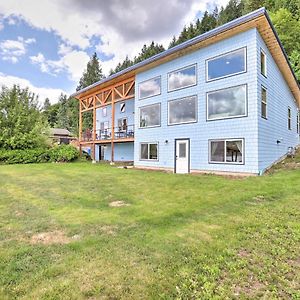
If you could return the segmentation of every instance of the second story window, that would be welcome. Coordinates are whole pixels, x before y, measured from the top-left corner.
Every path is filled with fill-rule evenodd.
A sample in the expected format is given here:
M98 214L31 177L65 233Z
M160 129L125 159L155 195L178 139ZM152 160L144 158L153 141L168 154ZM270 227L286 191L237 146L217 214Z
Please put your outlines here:
M192 65L172 72L168 74L168 90L169 92L183 88L191 86L196 85L197 81L196 76L196 65Z
M168 104L168 125L182 124L187 123L196 122L197 120L197 96L190 96L192 97L188 97L169 101Z
M107 107L103 107L105 108L102 108L102 116L105 117L107 116Z
M289 130L293 129L291 128L292 118L291 113L291 109L289 106L288 111L288 130Z
M261 117L266 119L267 117L267 91L263 86L261 89Z
M123 103L120 103L120 112L123 113L125 112L125 105L126 107L125 102L121 102Z
M142 99L158 95L161 93L161 77L159 76L157 77L156 77L140 83L139 86L139 99Z
M300 113L298 110L297 117L297 132L299 135L300 131Z
M261 74L266 77L267 75L267 68L266 55L261 49L260 56L261 70Z
M247 85L242 85L215 91L207 93L207 120L211 120L224 119L229 118L242 117L247 115Z
M236 75L241 73L246 72L246 48L241 48L219 56L214 58L208 59L206 62L206 81L210 81L223 78L229 76Z
M139 124L140 128L153 127L161 126L160 125L160 118L161 114L160 103L156 103L158 104L154 104L142 107L139 110Z

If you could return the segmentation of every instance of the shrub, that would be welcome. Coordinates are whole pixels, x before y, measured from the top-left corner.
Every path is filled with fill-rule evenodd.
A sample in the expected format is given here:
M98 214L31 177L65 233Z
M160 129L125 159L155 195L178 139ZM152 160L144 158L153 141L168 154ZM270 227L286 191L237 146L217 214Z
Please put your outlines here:
M32 163L55 162L67 162L75 160L79 157L79 151L72 146L68 145L58 146L53 148L47 149L37 149L15 150L0 150L0 164L22 164Z
M67 162L72 161L78 158L79 156L79 152L75 147L68 145L62 145L60 146L55 147L51 149L50 149L48 153L49 153L50 161L55 162Z

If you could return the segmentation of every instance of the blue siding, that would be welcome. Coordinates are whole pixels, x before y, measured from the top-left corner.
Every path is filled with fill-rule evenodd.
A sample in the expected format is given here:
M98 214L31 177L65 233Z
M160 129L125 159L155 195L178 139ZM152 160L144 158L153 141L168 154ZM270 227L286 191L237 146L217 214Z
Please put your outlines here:
M100 123L108 121L109 123L109 128L113 127L112 126L112 117L111 119L112 114L112 110L111 105L108 105L106 106L107 110L107 116L105 117L103 117L102 110L102 108L100 108L96 109L96 130L100 130Z
M134 159L134 143L132 142L128 142L124 143L115 143L114 146L114 161L120 162L125 161L133 161ZM104 160L109 161L111 160L111 145L106 145L104 152ZM96 157L96 161L99 161L99 144L95 146Z
M243 172L258 173L258 124L257 87L257 67L256 30L252 29L248 31L204 48L144 72L137 75L136 80L136 86L141 82L147 79L160 75L162 76L162 91L161 95L142 100L138 100L138 91L136 88L136 99L135 103L136 119L135 121L138 125L138 108L142 106L157 103L161 103L161 127L151 128L136 129L135 140L135 166L143 166L160 167L174 169L174 144L176 138L190 138L191 155L190 159L191 163L191 170ZM212 91L242 84L247 84L248 88L248 116L240 118L232 119L210 121L206 121L206 93ZM205 77L206 68L205 61L210 58L246 46L247 48L247 72L242 74L214 81L207 83ZM218 164L208 164L208 143L209 139L221 139L224 138L245 138L245 165ZM168 100L176 99L182 97L190 96L197 95L198 99L198 123L169 126L167 124L167 106ZM197 85L195 86L167 93L167 73L174 70L190 65L197 62ZM139 161L139 144L142 142L159 142L159 159L157 162L151 161ZM168 143L164 142L168 139Z
M134 101L135 103L134 98L129 100L118 102L115 105L115 127L119 126L118 125L118 119L121 118L127 118L127 124L130 125L134 125L134 105L135 107ZM123 113L121 113L120 108L121 103L122 103L125 102L125 112Z
M259 117L258 121L259 157L259 169L261 172L281 157L287 153L288 147L296 147L299 143L299 136L297 133L297 105L291 92L288 86L269 51L259 33L257 31L257 53L258 85L258 105ZM261 88L262 84L267 90L267 120L260 117L261 115ZM267 78L260 74L260 49L263 49L267 56ZM288 130L288 107L291 107L292 117L292 130ZM280 140L280 144L277 144L277 140Z

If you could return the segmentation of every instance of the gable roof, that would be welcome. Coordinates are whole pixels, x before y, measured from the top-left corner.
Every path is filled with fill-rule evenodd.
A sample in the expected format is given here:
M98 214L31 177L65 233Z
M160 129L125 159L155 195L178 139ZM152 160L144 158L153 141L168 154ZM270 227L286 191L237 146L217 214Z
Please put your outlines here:
M129 77L131 77L138 73L152 68L158 65L174 59L196 50L207 46L223 39L228 38L239 33L253 28L257 28L277 64L285 79L299 106L300 106L300 87L295 75L290 64L286 53L283 47L267 12L264 7L259 9L225 24L184 42L172 48L166 50L145 60L123 70L97 82L71 95L72 97L81 98L85 97L99 89L118 82Z
M50 128L50 134L52 135L67 136L71 136L70 130L69 132L67 129L59 128Z

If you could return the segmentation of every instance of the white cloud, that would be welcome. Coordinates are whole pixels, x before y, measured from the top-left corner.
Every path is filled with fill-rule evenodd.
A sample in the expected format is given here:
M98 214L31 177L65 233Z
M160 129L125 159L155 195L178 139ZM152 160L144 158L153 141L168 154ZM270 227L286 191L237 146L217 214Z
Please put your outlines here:
M41 71L44 73L55 76L60 73L64 71L69 75L70 80L77 82L82 75L82 73L86 66L90 58L84 51L79 51L75 50L71 51L69 48L68 51L65 51L66 54L62 56L59 60L47 60L42 53L39 53L35 56L31 56L30 59L32 63L38 65Z
M20 57L24 55L27 51L27 45L37 42L34 38L24 39L25 38L19 36L16 40L3 40L0 44L0 53L2 57L2 60L9 61L13 63L17 63Z
M199 10L203 11L213 4L208 0L168 0L167 2L159 0L116 0L112 1L98 0L83 1L79 0L45 0L41 1L29 0L11 0L9 1L0 1L0 12L7 18L11 16L22 18L32 26L40 29L54 32L63 39L63 43L59 49L59 54L65 57L66 64L70 64L69 69L76 73L77 66L73 63L74 53L70 47L77 46L83 51L89 46L93 37L99 38L102 42L97 45L97 49L107 55L113 55L112 59L102 63L105 74L127 55L131 58L138 54L143 44L148 43L154 40L167 46L172 36L178 34L184 25L194 21L195 17ZM229 0L214 0L215 5L225 5ZM85 55L77 53L77 57Z
M62 93L66 94L66 92L61 89L50 88L46 87L39 87L35 86L28 80L23 78L12 76L7 75L0 72L0 86L5 85L3 86L11 87L15 84L19 84L21 88L29 88L29 90L40 96L39 97L40 103L42 104L45 98L48 97L52 103L53 103L57 102L60 95Z

